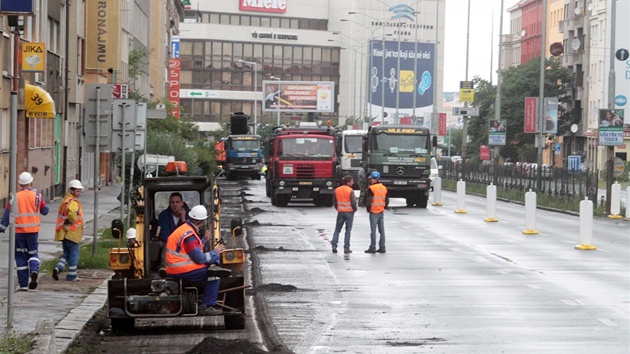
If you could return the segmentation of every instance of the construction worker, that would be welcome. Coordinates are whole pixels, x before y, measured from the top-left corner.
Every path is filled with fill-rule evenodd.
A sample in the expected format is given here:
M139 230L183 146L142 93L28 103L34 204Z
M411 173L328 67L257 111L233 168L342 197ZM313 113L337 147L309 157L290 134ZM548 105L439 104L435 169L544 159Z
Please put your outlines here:
M21 190L16 193L18 209L15 219L16 240L15 257L19 286L18 290L23 291L32 290L37 288L37 284L40 262L38 255L38 241L40 226L40 215L47 215L50 210L43 199L42 195L32 188L33 176L27 172L23 172L18 179ZM11 206L10 202L6 209L0 224L0 232L4 232L9 223L10 211Z
M338 213L337 212L336 224L331 243L333 253L337 253L337 246L340 232L345 223L344 250L344 254L352 253L350 246L350 241L354 215L357 209L357 203L353 188L352 188L354 181L351 175L347 175L342 178L341 185L335 191L333 198L333 204Z
M166 275L196 282L206 282L199 314L207 315L220 314L224 311L216 305L220 282L217 277L230 276L230 270L217 267L212 265L220 265L220 253L226 248L221 244L216 245L212 251L203 253L204 240L211 240L211 230L205 230L204 237L201 236L205 221L208 217L206 206L198 205L192 208L189 213L189 218L184 224L180 226L170 235L166 244Z
M369 181L370 185L367 190L366 200L365 204L369 217L371 231L370 236L370 246L364 253L386 253L384 222L384 210L387 208L389 201L387 193L387 188L381 184L380 179L381 177L379 172L373 170L369 177ZM376 250L376 232L377 228L380 235L379 242L379 248Z
M56 225L55 241L62 241L63 253L53 270L53 275L54 280L59 280L59 274L67 268L68 272L66 276L66 281L81 281L77 276L77 269L80 253L80 245L83 235L83 213L81 204L78 199L82 193L83 187L80 181L75 179L69 182L69 191L62 201L58 211L58 215Z

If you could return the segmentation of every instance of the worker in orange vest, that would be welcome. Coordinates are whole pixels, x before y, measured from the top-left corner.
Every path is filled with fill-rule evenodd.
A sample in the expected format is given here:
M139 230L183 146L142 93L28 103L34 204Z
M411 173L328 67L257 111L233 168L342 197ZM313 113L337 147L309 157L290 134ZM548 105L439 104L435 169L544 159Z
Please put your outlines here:
M32 188L33 176L27 172L23 172L18 179L21 189L16 193L18 208L15 219L16 240L15 249L15 259L17 270L19 290L24 291L36 289L38 277L40 262L38 255L38 241L40 226L40 215L47 215L50 210L43 199L42 195ZM4 232L9 223L10 211L11 206L10 202L6 209L0 224L0 232Z
M331 244L333 253L337 253L337 246L340 232L345 222L344 253L352 253L350 246L351 230L352 230L354 215L357 209L357 201L352 187L354 182L352 176L346 174L341 181L341 186L335 189L333 197L333 205L337 211L336 225Z
M220 282L215 276L228 276L232 274L230 270L214 266L220 264L220 254L225 248L223 244L217 244L211 252L203 252L204 240L211 239L211 233L208 229L202 235L202 230L208 215L206 207L202 205L197 205L190 210L187 222L178 227L167 239L165 256L166 264L165 272L167 276L198 282L206 282L199 314L207 315L222 314L222 309L216 305Z
M384 218L384 211L387 207L389 203L387 188L380 183L380 173L376 171L372 171L369 177L370 186L368 187L365 204L369 217L371 232L370 236L371 242L369 247L364 253L386 253L385 241ZM377 228L380 235L379 242L379 248L376 250L376 232Z
M59 274L67 268L68 273L66 276L66 281L81 281L77 276L77 267L79 262L80 250L80 242L82 241L84 224L83 223L83 213L81 204L78 199L82 193L83 187L80 181L75 179L69 182L69 191L62 201L58 211L58 215L56 224L55 241L62 241L63 252L53 270L53 280L59 280Z

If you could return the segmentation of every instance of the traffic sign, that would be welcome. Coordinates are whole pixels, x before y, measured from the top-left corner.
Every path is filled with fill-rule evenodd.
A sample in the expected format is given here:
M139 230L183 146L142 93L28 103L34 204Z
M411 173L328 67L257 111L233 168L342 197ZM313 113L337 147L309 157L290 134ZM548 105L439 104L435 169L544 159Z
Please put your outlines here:
M626 61L628 59L629 55L630 54L628 50L621 48L623 49L618 49L615 54L615 56L618 60L622 61Z
M621 176L625 168L625 166L624 162L621 158L617 157L615 157L614 160L614 168L613 175L615 178Z
M579 155L572 155L568 156L568 170L571 171L578 171L580 170L581 158Z
M479 108L475 107L453 107L453 115L458 116L479 116Z
M196 98L200 99L219 98L219 91L214 90L192 89L180 89L180 98Z
M112 134L111 116L112 100L111 95L112 85L108 84L88 84L86 92L87 99L86 106L86 119L85 126L86 152L95 152L97 142L101 151L111 149L111 132ZM97 113L97 102L101 102L98 106L99 111ZM99 125L98 130L98 138L97 135L97 124ZM97 92L99 92L99 96L97 100Z

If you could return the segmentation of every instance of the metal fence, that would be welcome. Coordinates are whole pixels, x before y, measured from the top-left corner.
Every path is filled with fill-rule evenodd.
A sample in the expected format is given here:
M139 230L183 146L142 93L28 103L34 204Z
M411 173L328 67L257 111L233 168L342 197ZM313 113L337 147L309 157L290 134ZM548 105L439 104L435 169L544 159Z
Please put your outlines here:
M438 173L442 179L454 180L459 181L460 179L472 184L487 185L491 184L508 189L526 191L531 190L538 191L538 183L537 166L533 164L505 164L501 165L480 163L464 163L460 160L454 162L447 158L440 161L441 168ZM583 199L587 197L595 203L597 196L597 182L598 170L590 169L577 171L543 165L542 170L542 177L540 183L540 192L553 197Z

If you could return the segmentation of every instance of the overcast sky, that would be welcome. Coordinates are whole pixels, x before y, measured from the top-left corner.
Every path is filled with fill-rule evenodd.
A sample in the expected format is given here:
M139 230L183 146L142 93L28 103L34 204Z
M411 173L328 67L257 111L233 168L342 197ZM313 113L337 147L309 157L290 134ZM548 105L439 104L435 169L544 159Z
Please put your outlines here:
M485 80L489 80L492 71L492 82L496 85L496 76L498 52L499 29L501 0L470 0L469 52L468 65L468 81L472 80L476 75ZM468 5L469 0L446 0L446 27L444 48L445 52L444 73L444 92L459 91L459 81L466 81L466 53ZM509 17L505 12L507 8L515 4L519 0L504 0L504 28L509 24ZM503 34L509 30L505 28ZM493 59L491 63L491 50Z

